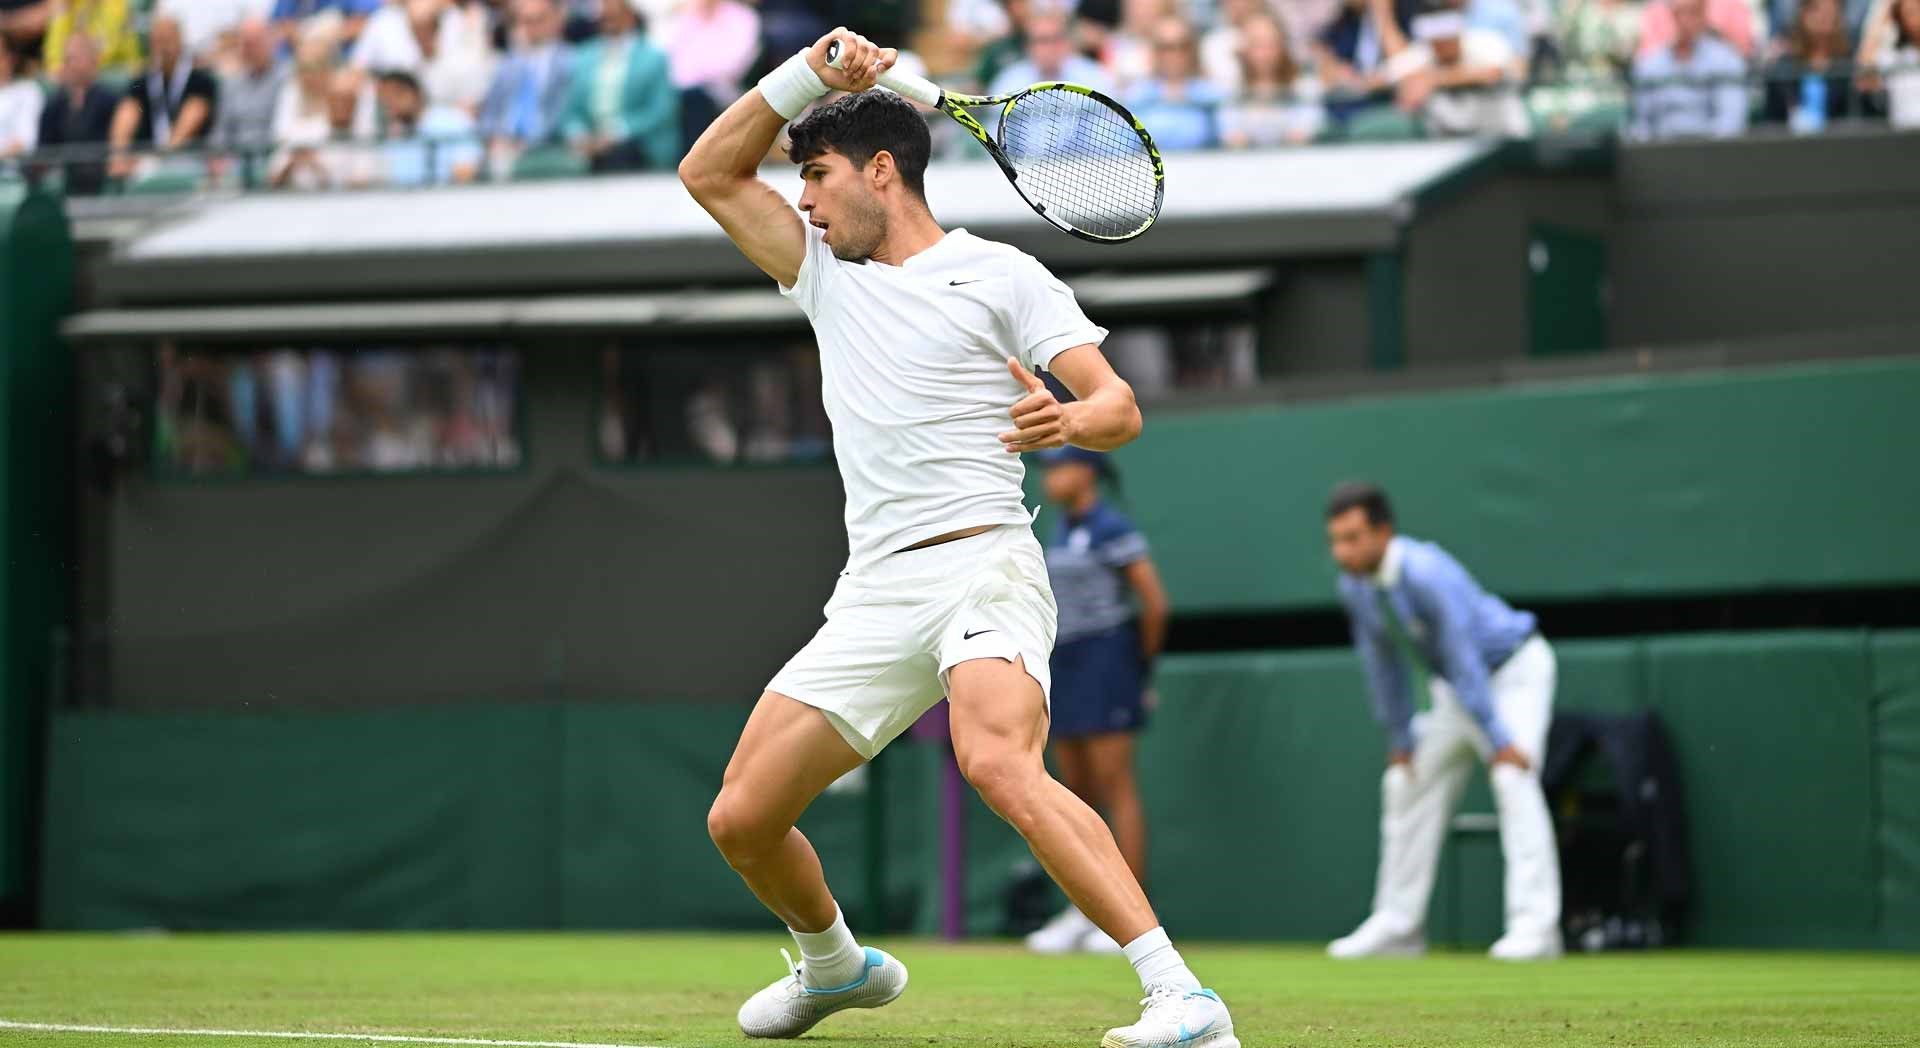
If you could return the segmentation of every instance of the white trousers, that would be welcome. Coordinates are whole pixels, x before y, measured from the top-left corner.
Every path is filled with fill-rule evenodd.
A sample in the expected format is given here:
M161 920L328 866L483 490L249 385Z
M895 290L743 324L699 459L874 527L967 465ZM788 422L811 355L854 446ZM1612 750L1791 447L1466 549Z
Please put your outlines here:
M1445 681L1432 678L1430 711L1415 718L1412 766L1392 765L1382 779L1381 851L1373 913L1401 934L1424 929L1441 846L1477 756L1482 762L1491 759L1493 746ZM1504 891L1506 930L1509 935L1557 935L1561 900L1561 883L1552 824L1539 779L1551 717L1556 675L1555 656L1546 641L1537 635L1524 643L1490 679L1493 704L1513 743L1530 761L1529 772L1504 763L1490 771L1505 869Z

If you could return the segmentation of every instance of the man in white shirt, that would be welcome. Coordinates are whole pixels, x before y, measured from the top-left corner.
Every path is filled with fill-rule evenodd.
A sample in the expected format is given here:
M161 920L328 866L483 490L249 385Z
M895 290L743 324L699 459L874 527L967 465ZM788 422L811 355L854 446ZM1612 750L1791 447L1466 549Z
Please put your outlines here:
M850 555L818 633L771 681L744 730L708 819L711 836L729 863L793 933L802 963L742 1006L738 1022L748 1037L796 1037L836 1010L887 1005L906 989L906 968L894 957L855 942L825 881L816 852L793 822L821 790L874 755L946 694L956 760L985 802L1020 832L1079 909L1121 944L1146 990L1141 1022L1106 1034L1106 1048L1191 1044L1197 1048L1239 1048L1226 1007L1195 978L1166 935L1101 817L1045 772L1048 669L1057 613L1022 495L1020 453L1070 444L1105 451L1134 439L1141 423L1132 392L1097 348L1106 333L1084 317L1069 288L1021 251L937 225L923 196L930 137L923 118L899 95L870 90L897 55L839 28L771 72L705 130L679 168L686 187L737 244L810 318L820 346L823 392L844 487ZM800 215L756 173L783 126L830 89L851 92L792 125L788 157L801 165ZM1050 370L1078 399L1062 406L1032 372ZM825 51L837 39L843 67L828 68Z
M1412 27L1414 42L1393 56L1386 68L1387 79L1396 85L1396 103L1403 109L1421 116L1431 136L1525 137L1530 131L1530 120L1518 89L1524 78L1524 62L1500 33L1488 29L1468 27L1466 16L1457 10L1444 9L1417 16Z

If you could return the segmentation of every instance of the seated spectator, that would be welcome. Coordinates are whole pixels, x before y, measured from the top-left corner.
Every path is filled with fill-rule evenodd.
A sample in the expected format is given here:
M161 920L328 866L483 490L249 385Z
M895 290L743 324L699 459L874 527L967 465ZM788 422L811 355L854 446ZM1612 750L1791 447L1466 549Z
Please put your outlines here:
M1853 110L1852 79L1849 61L1852 49L1840 0L1802 0L1793 25L1788 35L1786 51L1765 70L1765 120L1790 123L1798 130L1814 130L1824 126L1828 120L1845 118ZM1810 103L1809 90L1818 94Z
M560 12L553 0L517 0L515 11L516 30L513 49L497 68L492 84L480 110L479 131L487 138L494 171L509 172L515 159L527 148L557 138L559 123L567 99L572 56L560 39L563 26Z
M1523 137L1530 131L1530 121L1518 89L1524 77L1523 61L1501 34L1487 29L1470 28L1462 10L1442 8L1417 17L1414 22L1414 42L1398 52L1388 64L1387 75L1396 87L1396 104L1405 111L1420 115L1429 136Z
M1154 60L1153 76L1135 84L1126 94L1124 104L1151 130L1156 144L1165 152L1211 148L1219 143L1215 109L1225 100L1215 86L1198 75L1198 55L1193 33L1183 19L1172 15L1162 18L1152 30Z
M1643 53L1635 62L1632 133L1641 140L1699 136L1730 137L1743 133L1749 120L1745 64L1733 46L1708 31L1707 0L1669 0L1676 32L1673 42L1650 53Z
M33 58L43 53L46 30L54 12L54 0L0 0L0 41L11 45L17 54Z
M142 65L142 53L130 0L54 0L53 14L46 28L45 43L45 68L48 75L57 75L67 38L75 34L89 35L100 47L99 68L110 73L131 73Z
M749 71L749 78L756 80L799 50L806 48L837 24L828 20L829 4L822 0L761 0L757 5L760 24L760 58ZM974 53L977 43L968 42L956 52L969 56ZM998 0L983 0L996 6ZM949 13L955 9L949 4Z
M1630 70L1638 45L1644 10L1641 0L1565 0L1556 11L1553 35L1557 42L1560 71L1569 80L1607 80L1625 76Z
M1335 19L1324 28L1313 47L1315 67L1327 90L1360 99L1387 86L1383 71L1386 60L1404 44L1405 34L1410 31L1415 0L1346 0ZM1343 118L1361 103L1351 101L1329 107L1335 116Z
M436 105L451 105L475 114L491 83L493 57L483 9L476 3L460 5L444 0L405 0L381 9L370 18L348 58L350 66L367 73L407 72L421 83L428 99Z
M702 131L742 93L741 82L759 54L759 17L755 10L740 0L687 0L673 15L662 23L658 36L669 60L669 77L681 97L683 145L689 147Z
M1115 89L1099 64L1073 50L1070 20L1064 8L1048 7L1034 11L1024 26L1022 35L1026 44L1026 56L1004 68L988 88L990 94L1010 93L1038 82L1062 81L1080 84L1111 95Z
M0 162L34 151L38 140L40 119L45 102L45 93L33 78L21 74L21 59L12 46L0 39Z
M280 98L288 79L288 67L277 59L271 27L263 17L253 16L240 23L235 37L239 69L221 80L219 110L210 141L215 149L257 151L273 144L275 118Z
M275 0L270 16L278 37L286 47L293 47L300 37L303 25L313 19L330 15L341 20L338 36L343 41L351 42L359 37L370 17L382 7L382 0Z
M308 190L333 190L371 186L379 173L375 147L369 142L373 120L371 97L358 74L350 70L331 70L320 74L322 109L318 121L302 118L283 137L284 148L276 155L271 174L274 187Z
M677 165L681 152L679 101L670 81L666 56L641 33L639 18L628 0L603 0L601 37L579 48L573 68L568 103L562 121L563 135L589 160L593 171L670 170Z
M1021 59L1025 54L1024 27L1031 13L1031 0L1002 0L1007 28L1003 34L980 43L975 54L973 81L983 90L997 79L1003 69Z
M1889 117L1892 127L1905 129L1920 128L1920 0L1883 0L1871 18L1863 34L1858 61L1865 71L1861 75L1863 90L1885 90Z
M1783 52L1796 24L1800 6L1797 0L1765 0L1762 9L1777 45L1776 51ZM1874 10L1881 5L1875 0L1842 0L1843 24L1850 38L1861 37Z
M1199 47L1200 63L1203 74L1217 86L1224 95L1231 97L1240 90L1244 25L1253 18L1274 16L1266 0L1221 0L1218 21L1201 35Z
M1753 11L1745 0L1705 0L1705 25L1743 59L1754 57L1756 36ZM1641 26L1639 56L1644 57L1674 44L1678 38L1677 13L1673 0L1653 0L1645 9Z
M38 140L40 150L104 145L108 140L119 97L96 83L98 47L89 36L81 34L67 37L58 83L42 109ZM93 159L74 159L64 165L65 192L71 196L97 195L105 184L105 164Z
M150 27L151 60L146 70L132 80L115 114L110 139L114 152L109 171L117 177L128 177L136 171L136 161L127 151L135 146L165 152L196 147L203 142L217 115L218 84L209 72L195 68L186 56L179 21L168 14L155 17Z
M1218 111L1221 143L1228 148L1262 148L1310 143L1321 130L1325 119L1318 82L1300 74L1280 21L1263 13L1240 23L1240 87L1232 100Z
M1111 31L1100 35L1099 61L1120 91L1125 92L1135 84L1151 78L1155 65L1154 31L1163 19L1174 16L1174 0L1124 0L1120 25Z
M477 176L482 156L472 116L453 106L430 103L417 77L405 71L391 71L378 76L376 91L383 123L381 161L385 184L402 187L469 183Z

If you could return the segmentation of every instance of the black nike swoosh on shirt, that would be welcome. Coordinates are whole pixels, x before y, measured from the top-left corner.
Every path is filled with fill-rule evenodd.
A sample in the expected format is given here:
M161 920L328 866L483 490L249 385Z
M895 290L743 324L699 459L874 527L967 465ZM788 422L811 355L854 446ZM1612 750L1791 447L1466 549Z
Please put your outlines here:
M949 286L960 286L980 282L978 278L970 280L954 280L949 282Z
M987 633L996 632L994 629L987 629L985 630L970 632L963 632L963 640L970 640L976 637Z

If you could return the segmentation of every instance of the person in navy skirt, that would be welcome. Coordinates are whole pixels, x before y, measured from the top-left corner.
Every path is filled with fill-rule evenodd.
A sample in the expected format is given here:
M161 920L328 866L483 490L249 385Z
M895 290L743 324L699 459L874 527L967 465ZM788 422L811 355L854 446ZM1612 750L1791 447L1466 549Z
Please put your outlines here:
M1124 857L1142 884L1146 874L1147 830L1135 774L1135 735L1145 725L1148 670L1165 639L1169 610L1167 597L1151 560L1145 538L1124 514L1101 499L1101 483L1118 481L1110 459L1101 453L1070 446L1040 453L1046 498L1061 511L1059 524L1045 544L1048 573L1058 607L1058 631L1050 665L1052 674L1050 741L1062 782L1107 818ZM1071 905L1026 939L1036 953L1119 952L1121 948Z

